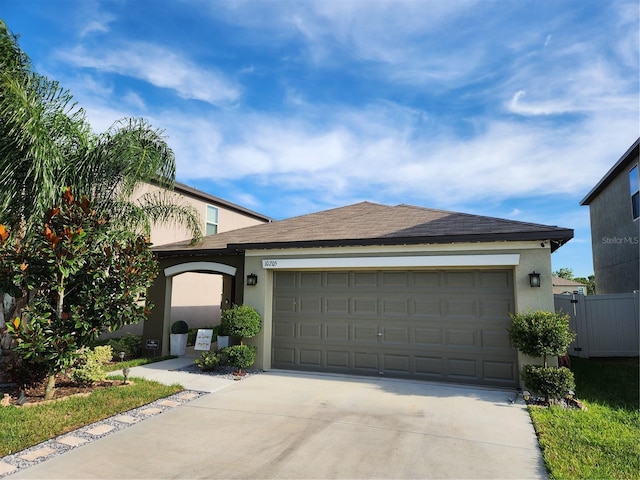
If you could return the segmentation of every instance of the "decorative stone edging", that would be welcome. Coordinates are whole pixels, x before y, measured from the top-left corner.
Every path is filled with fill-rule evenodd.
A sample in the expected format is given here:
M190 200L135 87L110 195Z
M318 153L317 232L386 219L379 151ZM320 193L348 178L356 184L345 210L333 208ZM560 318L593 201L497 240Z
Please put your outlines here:
M184 390L175 394L97 422L90 424L15 453L0 457L0 478L15 473L90 442L106 436L112 433L126 428L134 424L167 411L196 399L208 393L190 390Z

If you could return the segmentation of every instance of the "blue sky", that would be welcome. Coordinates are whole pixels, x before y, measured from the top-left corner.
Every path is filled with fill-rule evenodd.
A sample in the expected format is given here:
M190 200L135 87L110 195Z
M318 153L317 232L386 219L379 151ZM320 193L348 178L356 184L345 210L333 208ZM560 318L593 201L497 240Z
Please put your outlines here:
M578 203L639 136L639 5L637 0L399 1L289 1L1 0L0 14L40 73L59 81L86 111L93 129L100 133L122 117L143 117L165 132L178 160L177 180L278 219L368 200L391 205L403 203L573 228L576 237L552 255L553 268L569 267L580 277L593 273L588 209Z

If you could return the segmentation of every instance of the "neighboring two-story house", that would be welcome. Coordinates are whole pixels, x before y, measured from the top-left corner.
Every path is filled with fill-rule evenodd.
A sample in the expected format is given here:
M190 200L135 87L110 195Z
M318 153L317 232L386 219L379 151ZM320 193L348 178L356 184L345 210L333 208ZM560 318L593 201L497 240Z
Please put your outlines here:
M597 294L626 293L640 289L640 233L639 156L639 137L579 204L589 206L590 214L593 258Z

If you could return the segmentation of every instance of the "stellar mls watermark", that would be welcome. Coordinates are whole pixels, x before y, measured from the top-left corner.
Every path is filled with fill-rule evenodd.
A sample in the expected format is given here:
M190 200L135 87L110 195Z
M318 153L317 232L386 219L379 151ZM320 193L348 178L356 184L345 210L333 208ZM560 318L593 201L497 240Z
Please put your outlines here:
M629 236L625 237L602 237L602 243L608 245L616 245L627 244L636 245L640 244L640 237L636 236Z

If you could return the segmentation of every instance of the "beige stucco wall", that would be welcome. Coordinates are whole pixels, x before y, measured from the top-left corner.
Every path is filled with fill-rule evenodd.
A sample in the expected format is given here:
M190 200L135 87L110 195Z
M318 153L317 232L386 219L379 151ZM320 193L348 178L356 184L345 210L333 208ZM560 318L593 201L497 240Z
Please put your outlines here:
M410 255L470 255L519 254L519 264L512 267L514 272L514 282L515 310L522 313L531 310L554 310L553 296L551 278L552 272L551 267L550 248L548 242L534 241L530 242L506 242L405 246L381 247L359 247L250 251L245 253L245 270L247 274L254 273L258 275L258 284L252 287L244 286L244 303L258 309L263 319L263 328L260 334L249 342L258 346L258 355L255 367L268 370L271 366L272 310L272 298L273 270L262 268L262 259L293 258L314 258L327 257L331 258L369 256L389 256L398 257ZM529 273L535 271L541 274L541 288L532 288L529 284ZM530 359L519 354L520 366L529 363L537 363L536 359ZM489 264L476 268L492 268ZM440 269L448 267L432 267ZM510 268L502 266L498 268Z
M185 320L191 328L207 327L219 324L220 320L220 303L223 282L221 275L194 273L185 273L173 278L172 297L172 309L171 316L172 320ZM225 206L174 191L168 193L174 196L176 204L188 204L195 208L200 216L200 224L203 234L206 232L206 212L208 204L218 209L218 233L259 224L265 222L233 210ZM191 238L189 232L186 228L176 224L153 224L151 231L151 242L155 246L187 240ZM134 193L133 198L137 199L148 193L164 192L159 186L148 184L142 184ZM136 334L142 334L142 325L131 326L129 331Z
M220 233L263 223L265 222L233 210L222 205L195 198L189 195L182 195L176 191L170 193L176 198L175 204L186 204L194 207L199 214L201 219L201 227L204 234L206 226L206 212L208 204L218 209L218 233ZM151 240L154 246L158 246L181 241L188 240L190 236L187 229L178 225L154 224L151 231ZM134 192L133 199L139 198L148 193L160 192L164 190L154 185L148 184L143 184Z

